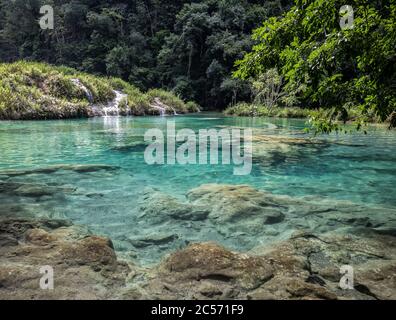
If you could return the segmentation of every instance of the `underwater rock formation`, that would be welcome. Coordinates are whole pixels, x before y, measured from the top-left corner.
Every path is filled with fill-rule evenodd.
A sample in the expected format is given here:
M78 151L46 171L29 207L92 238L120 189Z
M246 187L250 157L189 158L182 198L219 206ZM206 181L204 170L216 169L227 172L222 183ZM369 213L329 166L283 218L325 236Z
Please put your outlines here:
M36 209L27 210L16 203L0 205L0 299L244 299L396 299L396 239L394 235L395 210L358 205L347 201L337 201L315 197L296 198L276 195L246 186L205 184L189 191L184 199L152 189L144 191L139 208L141 217L150 228L124 236L123 242L130 244L135 250L118 251L110 239L92 234L87 228L74 225L69 221L35 213ZM0 193L10 196L40 200L44 197L53 197L75 192L72 186L57 186L14 182L6 180L0 184ZM355 275L354 290L342 290L339 286L340 268L345 265L353 266ZM48 265L54 268L55 290L40 290L40 267ZM161 253L162 260L149 264L141 263L142 254L152 255ZM211 242L201 242L206 238L212 237ZM93 167L76 168L91 171Z
M118 289L124 282L129 270L126 264L118 262L110 240L92 235L82 228L76 227L65 221L18 219L0 219L0 299L107 299L112 298L114 293L113 289ZM38 282L42 276L39 269L43 266L51 266L54 270L54 290L41 290Z
M368 235L364 237L329 234L318 236L308 233L296 233L289 239L275 245L260 246L247 253L234 252L214 243L195 243L173 253L154 266L142 268L129 261L118 260L110 239L92 235L84 228L75 226L64 220L0 219L0 299L210 299L396 299L396 238L388 236ZM355 268L355 290L343 290L339 288L340 267L347 263ZM43 290L39 288L40 266L53 265L55 290Z
M5 299L25 298L48 299L93 299L116 298L182 299L186 298L199 299L229 299L233 298L252 299L396 299L396 238L388 236L343 236L330 234L319 237L308 233L295 234L288 240L273 246L258 247L247 254L232 252L214 243L196 243L172 254L166 258L158 265L151 268L139 268L130 263L118 261L110 240L92 235L84 229L72 225L66 221L58 220L2 219L0 223L1 244L0 273L0 298ZM338 287L339 269L342 264L349 264L355 267L355 290L342 290ZM56 291L47 291L39 289L39 268L44 265L54 265Z

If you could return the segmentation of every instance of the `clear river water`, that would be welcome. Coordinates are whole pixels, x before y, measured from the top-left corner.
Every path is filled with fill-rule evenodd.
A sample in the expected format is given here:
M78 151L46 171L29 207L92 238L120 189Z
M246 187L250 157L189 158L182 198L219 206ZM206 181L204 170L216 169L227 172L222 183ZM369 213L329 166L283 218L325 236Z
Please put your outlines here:
M396 132L380 127L370 127L367 133L335 134L315 137L304 132L305 120L259 119L228 117L213 113L203 113L198 115L169 117L110 117L76 120L52 121L0 122L0 184L25 184L36 187L35 192L9 193L4 186L0 193L0 211L13 210L41 216L70 219L75 224L86 226L94 233L110 237L120 253L138 258L144 263L156 262L164 255L192 241L217 241L236 250L250 250L259 241L255 235L243 234L235 239L203 223L185 221L162 224L154 224L141 215L141 207L147 194L163 193L171 196L183 202L188 191L204 184L215 184L248 185L275 195L285 195L295 198L326 199L335 203L345 201L361 206L396 209ZM177 129L189 128L195 131L205 128L222 128L233 127L254 128L254 135L267 137L259 144L259 156L253 152L253 168L251 174L246 176L233 176L233 165L148 165L144 160L144 133L151 128L165 129L168 121L175 121ZM178 234L178 240L171 242L163 241L143 248L135 246L131 239L164 233ZM71 169L77 165L101 165L105 169L97 170ZM287 226L275 233L281 238ZM321 143L301 143L300 139ZM58 166L59 170L44 170ZM48 193L48 187L58 191ZM261 243L267 241L268 237L263 237ZM41 187L43 192L36 190Z

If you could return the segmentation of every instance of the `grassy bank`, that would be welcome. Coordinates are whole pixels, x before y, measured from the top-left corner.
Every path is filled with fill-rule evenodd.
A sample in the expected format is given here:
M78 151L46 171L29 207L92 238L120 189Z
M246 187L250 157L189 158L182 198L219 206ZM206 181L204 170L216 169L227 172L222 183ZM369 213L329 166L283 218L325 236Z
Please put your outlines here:
M226 109L224 113L227 115L241 116L246 117L268 117L291 118L308 118L311 111L307 109L297 108L283 108L277 107L269 108L263 105L243 103L238 104L233 106Z
M224 112L225 115L246 117L265 117L288 118L293 118L308 119L311 127L317 132L321 132L328 133L332 131L336 131L343 130L343 124L354 124L359 131L365 124L384 123L375 113L368 113L363 118L359 110L352 108L348 109L347 115L332 109L311 109L292 107L275 107L269 108L263 105L244 103L240 103L226 109ZM389 119L385 124L391 126Z
M12 64L4 63L0 64L0 119L4 120L31 119L54 119L88 117L92 116L91 105L105 105L115 98L115 90L121 91L127 95L120 104L120 110L122 115L130 114L135 115L156 115L160 111L152 106L158 98L167 107L165 112L170 113L175 111L179 113L196 112L198 108L197 104L184 102L172 93L157 89L144 93L132 85L120 79L95 76L65 67L54 66L42 63L20 61ZM91 97L79 86L74 83L76 79L89 90Z

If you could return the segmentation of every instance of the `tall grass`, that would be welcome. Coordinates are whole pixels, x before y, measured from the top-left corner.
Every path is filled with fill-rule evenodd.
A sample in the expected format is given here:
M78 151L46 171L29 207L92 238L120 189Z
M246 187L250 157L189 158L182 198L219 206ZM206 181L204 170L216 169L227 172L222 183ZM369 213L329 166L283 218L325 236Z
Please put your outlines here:
M180 113L185 113L193 110L192 103L187 104L170 92L156 89L144 93L131 84L117 78L110 78L95 76L62 66L54 66L43 63L23 61L12 63L0 63L0 119L43 119L85 117L90 116L89 103L105 104L115 98L114 90L118 90L128 95L121 104L122 114L144 115L153 113L151 106L155 98L159 98L161 102ZM78 79L92 94L93 101L89 101L84 91L73 83L72 79Z
M238 105L230 107L223 112L227 115L232 115L250 117L268 117L291 118L308 118L310 114L310 110L306 109L299 108L293 107L275 107L269 108L263 105L243 103L236 104Z

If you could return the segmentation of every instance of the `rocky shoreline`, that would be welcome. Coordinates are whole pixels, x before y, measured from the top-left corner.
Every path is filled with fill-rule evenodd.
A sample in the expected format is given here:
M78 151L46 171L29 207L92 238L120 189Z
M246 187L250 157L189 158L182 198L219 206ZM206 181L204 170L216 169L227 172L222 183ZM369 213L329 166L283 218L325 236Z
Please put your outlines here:
M368 233L364 235L341 235L333 233L318 235L306 232L296 232L287 240L271 245L259 246L248 252L240 253L231 251L215 243L194 243L163 258L160 263L151 267L143 267L115 252L112 240L92 234L85 228L74 225L65 220L20 218L8 216L0 219L0 299L275 299L396 299L396 240L393 236ZM339 288L340 275L339 270L341 265L352 265L355 270L355 290L343 290ZM43 290L39 289L40 267L48 264L54 268L55 290Z
M288 240L273 246L257 248L252 253L236 253L214 243L195 243L170 255L153 268L144 268L116 256L111 240L90 234L85 230L61 220L1 219L0 224L1 235L0 282L0 299L227 299L396 299L396 293L396 241L394 237L386 236L365 237L329 235L318 237L308 233L295 234ZM342 263L356 266L355 290L342 290L338 287L339 277L339 267ZM39 268L44 265L53 265L55 273L55 289L51 291L39 289Z

